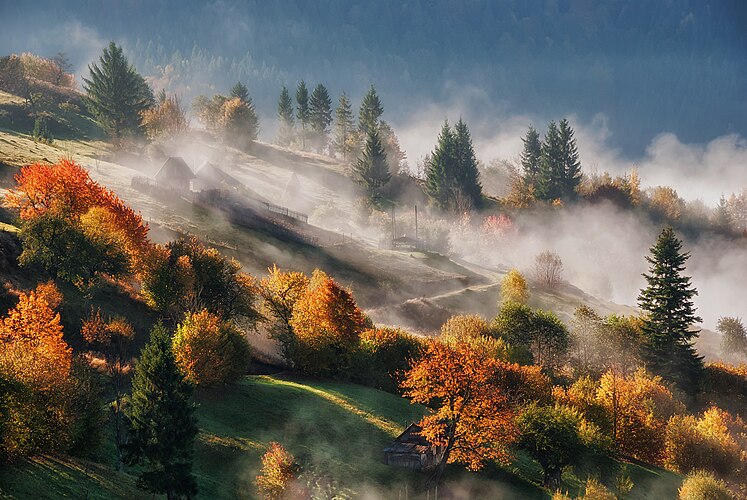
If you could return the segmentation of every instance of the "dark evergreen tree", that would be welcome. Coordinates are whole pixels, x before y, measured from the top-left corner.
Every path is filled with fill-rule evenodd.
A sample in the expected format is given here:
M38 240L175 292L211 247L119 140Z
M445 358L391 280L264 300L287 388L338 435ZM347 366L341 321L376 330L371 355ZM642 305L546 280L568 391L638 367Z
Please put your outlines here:
M127 447L127 460L130 465L143 464L143 469L139 477L138 486L153 493L165 493L168 499L191 498L196 492L196 482L191 473L194 441L198 431L194 414L194 406L190 399L193 388L184 378L175 362L170 335L160 322L153 328L149 341L143 349L136 365L132 386L131 401L126 411L129 423L130 441Z
M153 93L143 78L128 62L121 47L112 42L103 51L98 63L89 64L90 79L84 78L85 102L90 111L107 135L119 142L125 135L142 133L141 120L141 112L155 104Z
M248 89L243 83L239 81L231 88L230 93L230 98L238 98L247 103L251 102Z
M558 171L562 173L562 177L560 189L563 198L571 200L577 197L576 189L581 180L581 167L573 129L570 126L567 119L562 119L559 124L559 135L561 150L561 166Z
M455 207L458 211L463 212L472 208L480 208L482 200L482 187L479 178L479 172L477 160L472 142L471 136L468 128L464 121L460 118L454 129L454 134L456 158L455 178L454 180L455 190L454 195Z
M309 120L313 134L313 141L316 147L317 152L321 153L328 142L328 128L332 120L332 104L326 87L322 84L318 84L312 93L309 103Z
M370 128L367 134L366 141L361 155L353 166L353 172L358 182L363 186L371 200L376 201L379 196L379 190L390 181L391 175L379 132L374 128Z
M296 115L301 125L301 130L300 134L301 140L301 147L304 151L306 147L307 126L308 127L310 117L309 102L309 96L307 87L304 81L302 79L296 88L297 115Z
M562 183L564 175L563 167L562 144L559 130L555 122L551 121L548 125L548 129L545 135L542 150L539 175L536 185L536 195L538 199L545 200L554 200L562 197Z
M692 325L701 320L695 313L695 309L692 299L698 292L691 286L691 278L684 275L685 263L691 254L681 252L682 244L671 227L666 227L662 231L646 259L650 263L649 274L643 274L648 284L646 288L642 289L638 298L639 307L646 313L643 324L644 341L643 352L647 368L653 372L675 381L682 389L692 394L696 391L699 379L703 366L702 357L697 355L693 344L699 332L691 330Z
M341 157L344 162L348 162L355 150L355 142L352 137L355 133L352 108L350 101L345 92L340 95L338 106L335 112L335 135L333 145L336 152Z
M436 206L442 209L446 209L449 207L453 185L453 169L456 162L456 139L447 121L445 121L438 138L436 147L431 155L430 160L426 168L426 192Z
M539 134L535 128L530 125L524 138L522 138L523 144L523 149L520 156L520 160L524 173L524 178L527 185L534 187L535 191L540 173L540 169L542 156L542 146Z
M289 146L293 140L295 129L293 104L288 90L286 86L283 86L280 95L278 105L278 114L279 126L278 130L277 143L282 146Z
M372 85L362 101L359 113L359 131L365 136L371 128L378 128L379 121L383 113L383 107L376 91L373 85Z

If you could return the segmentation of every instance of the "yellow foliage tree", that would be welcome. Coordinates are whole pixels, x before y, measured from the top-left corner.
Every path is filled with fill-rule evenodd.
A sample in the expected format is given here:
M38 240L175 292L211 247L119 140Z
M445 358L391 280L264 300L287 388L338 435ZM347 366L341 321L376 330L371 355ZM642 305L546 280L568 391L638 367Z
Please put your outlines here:
M522 304L526 304L529 298L529 295L527 282L523 275L516 269L511 269L505 276L501 282L501 300L503 303L508 302L514 302Z
M292 483L296 475L297 468L294 462L294 457L283 446L276 442L271 442L262 458L262 468L260 473L256 479L256 483L259 494L262 498L269 500L273 500L285 498L298 498L293 493L293 487Z

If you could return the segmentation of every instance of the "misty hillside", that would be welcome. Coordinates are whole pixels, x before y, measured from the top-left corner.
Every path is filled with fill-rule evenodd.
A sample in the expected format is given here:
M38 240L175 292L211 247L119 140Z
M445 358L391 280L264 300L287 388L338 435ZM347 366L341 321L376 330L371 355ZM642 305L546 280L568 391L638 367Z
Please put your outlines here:
M747 109L743 97L747 91L747 11L741 1L636 1L426 2L351 2L294 0L274 3L233 1L209 2L183 1L175 8L171 2L109 2L105 9L92 8L87 1L58 2L42 0L31 12L23 3L2 2L0 44L6 52L32 51L49 57L56 52L54 39L64 38L77 75L86 75L86 66L101 46L111 39L120 40L136 67L170 92L177 92L188 102L199 93L227 87L239 80L249 84L261 115L272 118L280 85L292 86L298 81L323 82L336 94L343 90L358 96L374 82L387 103L404 102L403 106L389 107L390 120L402 125L427 106L455 107L476 121L521 115L540 122L554 116L575 113L584 123L601 113L608 121L611 146L620 147L628 157L637 157L657 134L670 131L688 143L701 143L731 132L747 135ZM29 36L24 25L46 25L51 36ZM267 125L262 132L271 136L275 127Z

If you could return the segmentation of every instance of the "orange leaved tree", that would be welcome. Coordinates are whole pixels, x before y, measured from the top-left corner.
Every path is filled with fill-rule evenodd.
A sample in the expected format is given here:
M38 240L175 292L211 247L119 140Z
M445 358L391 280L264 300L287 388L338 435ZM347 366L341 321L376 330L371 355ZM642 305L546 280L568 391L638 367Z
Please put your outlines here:
M51 390L58 384L69 377L72 359L72 351L63 338L63 330L58 313L53 310L60 302L59 293L53 285L43 284L32 291L20 294L18 303L0 323L0 372L4 373L36 390Z
M310 375L330 377L347 375L352 362L352 355L358 343L359 336L366 325L365 317L356 304L350 291L343 288L325 273L317 269L313 274L308 287L304 293L295 303L290 323L298 341L296 360L296 364L300 371Z
M433 411L420 421L421 435L442 451L440 462L434 474L436 482L441 476L447 463L464 463L469 470L479 470L485 462L495 460L506 462L510 456L510 445L517 439L517 429L514 422L516 414L507 394L498 380L500 362L482 350L475 349L463 342L446 343L431 339L424 355L407 373L402 385L406 396L413 402L429 406Z

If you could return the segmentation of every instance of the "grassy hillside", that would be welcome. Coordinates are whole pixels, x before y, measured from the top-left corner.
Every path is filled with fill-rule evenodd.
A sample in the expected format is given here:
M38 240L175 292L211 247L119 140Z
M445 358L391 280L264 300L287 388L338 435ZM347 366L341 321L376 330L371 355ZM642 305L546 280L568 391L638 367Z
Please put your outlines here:
M352 384L303 380L276 375L247 377L235 386L199 393L197 414L200 430L196 445L194 472L198 482L200 498L255 498L254 479L261 465L260 458L269 441L279 441L290 451L315 483L353 497L397 498L406 491L411 498L425 497L425 476L421 473L385 466L382 451L406 425L420 418L424 409L392 394ZM0 470L0 498L151 498L134 488L134 475L115 472L105 465L66 457L37 457ZM458 498L547 498L550 494L536 486L542 476L538 465L520 454L511 466L504 468L493 466L478 474L470 474L457 467L450 469L440 490L444 497L448 491ZM627 464L628 469L635 483L631 498L673 498L682 480L677 475L642 464ZM610 459L565 474L562 489L575 493L589 473L611 483L621 464Z

